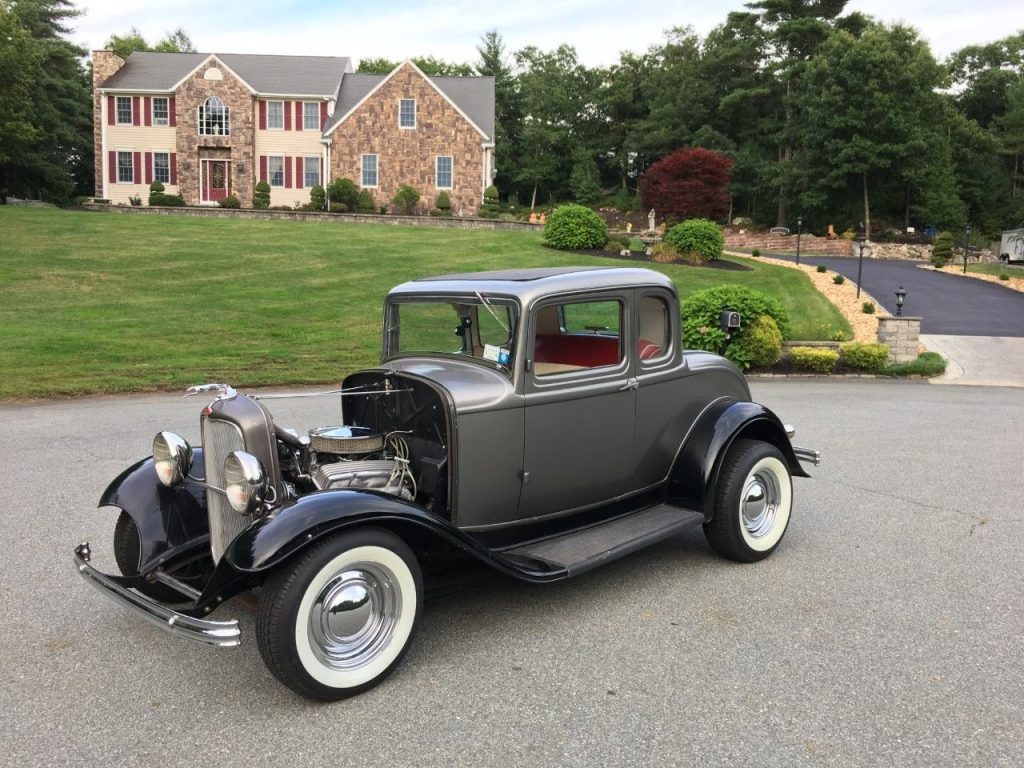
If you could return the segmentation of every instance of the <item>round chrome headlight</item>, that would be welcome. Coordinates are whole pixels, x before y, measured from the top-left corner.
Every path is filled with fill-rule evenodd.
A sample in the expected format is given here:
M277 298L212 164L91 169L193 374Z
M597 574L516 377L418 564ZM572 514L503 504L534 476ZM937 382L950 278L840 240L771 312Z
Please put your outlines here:
M169 487L179 484L187 477L192 465L193 457L193 449L183 438L174 433L162 431L155 436L152 446L152 453L156 472L161 483Z
M223 469L226 496L231 507L237 512L244 515L252 514L266 496L268 485L267 474L261 462L254 456L243 451L234 451L228 455L224 462Z

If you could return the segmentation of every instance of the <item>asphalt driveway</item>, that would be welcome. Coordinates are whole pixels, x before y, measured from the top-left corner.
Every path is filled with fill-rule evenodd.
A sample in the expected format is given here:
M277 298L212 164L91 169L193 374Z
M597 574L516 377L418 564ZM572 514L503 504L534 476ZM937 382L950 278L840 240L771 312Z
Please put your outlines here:
M907 292L903 314L922 317L921 334L1005 337L1024 337L1024 294L998 285L948 274L955 269L951 266L944 270L920 269L918 262L864 259L861 287L880 302L890 313L895 314L895 290L902 285ZM801 262L814 265L823 264L829 269L856 281L859 260L851 257L829 257L801 256ZM770 254L778 258L794 259L793 254Z
M241 618L244 645L233 652L190 645L109 604L74 573L70 550L83 539L92 540L97 565L110 568L113 514L93 507L106 482L146 451L153 432L168 427L196 440L200 403L169 394L0 407L0 525L4 550L0 564L0 765L9 766L304 766L816 766L984 767L1024 765L1023 569L1024 533L1020 447L1024 421L1024 391L875 381L754 382L754 396L797 427L797 443L823 450L824 464L796 484L796 508L784 543L768 561L748 566L724 562L695 530L565 583L541 587L467 573L459 590L428 599L421 630L400 669L380 687L356 699L327 706L304 701L277 684L263 666L254 642L252 613L233 601L217 613ZM304 428L333 422L337 398L273 401L279 422Z

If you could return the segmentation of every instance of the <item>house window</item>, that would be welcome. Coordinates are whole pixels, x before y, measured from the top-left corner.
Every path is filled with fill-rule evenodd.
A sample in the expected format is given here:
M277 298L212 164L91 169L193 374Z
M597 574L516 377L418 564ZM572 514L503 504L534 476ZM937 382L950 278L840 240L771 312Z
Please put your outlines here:
M167 126L169 123L169 101L167 97L154 97L152 100L152 119L153 125L162 126Z
M309 188L320 184L320 157L304 157L304 187Z
M134 174L133 153L119 151L117 154L117 179L118 183L134 183Z
M267 101L267 128L273 130L283 130L284 126L284 103L281 101Z
M438 156L436 159L436 186L440 189L451 189L453 185L453 158L450 156Z
M361 156L361 186L365 188L368 187L376 187L378 182L377 154L365 154Z
M215 96L210 96L203 104L199 106L198 119L200 135L213 136L230 135L229 108L225 106L222 100Z
M116 123L119 125L132 124L132 97L117 96L116 99Z
M285 182L284 156L268 156L268 181L271 187L283 187Z
M305 102L303 105L303 130L320 130L320 105L316 102Z
M416 128L416 104L415 99L401 99L399 107L399 128Z
M155 152L153 155L153 180L166 184L170 184L170 172L169 153L165 152Z

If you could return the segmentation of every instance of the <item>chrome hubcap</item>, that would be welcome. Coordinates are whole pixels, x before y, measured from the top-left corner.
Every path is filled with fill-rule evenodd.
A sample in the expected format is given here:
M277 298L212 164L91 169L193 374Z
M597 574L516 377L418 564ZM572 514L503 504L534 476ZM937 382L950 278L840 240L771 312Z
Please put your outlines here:
M395 586L396 578L389 569L377 563L356 563L334 576L324 585L315 598L308 620L308 630L311 647L320 661L329 667L340 670L358 669L374 660L388 645L392 638L401 610L401 598Z
M751 474L746 480L741 500L741 514L744 528L753 539L765 536L773 529L778 513L781 496L780 481L773 471L763 469Z

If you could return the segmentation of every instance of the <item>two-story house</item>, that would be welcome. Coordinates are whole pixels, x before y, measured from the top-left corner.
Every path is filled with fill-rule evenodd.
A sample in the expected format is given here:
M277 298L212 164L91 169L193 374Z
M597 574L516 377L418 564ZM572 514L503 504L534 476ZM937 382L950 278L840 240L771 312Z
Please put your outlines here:
M169 194L181 194L190 205L216 204L219 199L235 194L248 207L258 180L270 183L272 206L308 203L310 187L346 177L373 194L376 205L387 205L399 187L408 184L419 191L423 207L432 207L439 191L448 192L454 212L470 215L476 211L494 175L494 80L489 77L429 77L408 60L386 75L355 74L348 58L227 54L134 52L125 60L112 51L93 52L96 195L122 205L136 195L146 202L151 181L161 181Z

